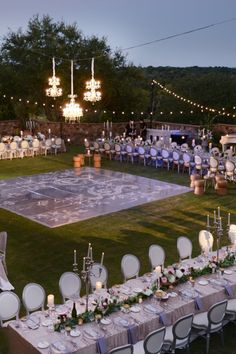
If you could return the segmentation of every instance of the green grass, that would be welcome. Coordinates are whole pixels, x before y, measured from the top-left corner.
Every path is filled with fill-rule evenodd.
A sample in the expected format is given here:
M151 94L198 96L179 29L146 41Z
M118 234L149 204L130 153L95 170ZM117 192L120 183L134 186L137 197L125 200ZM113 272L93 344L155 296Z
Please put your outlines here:
M149 271L148 252L149 246L155 243L161 245L166 251L167 258L166 265L177 261L176 240L178 236L185 235L193 241L193 255L199 254L198 237L198 232L205 227L206 214L211 213L220 205L223 215L231 212L231 222L236 224L236 215L235 204L236 188L232 185L227 196L218 197L212 189L208 189L206 194L202 196L195 196L192 192L160 201L154 202L118 212L76 223L52 229L48 228L0 208L0 220L1 230L8 231L7 260L9 278L15 287L16 292L20 297L23 287L29 282L38 282L45 288L46 293L55 293L57 303L61 301L58 285L58 281L61 274L66 271L72 270L73 250L77 249L81 266L83 255L86 253L88 242L92 242L95 259L99 259L102 251L105 251L105 258L104 262L109 271L109 285L122 282L120 263L122 256L126 253L132 253L138 256L141 262L141 273ZM81 150L76 147L71 147L69 152L55 156L28 158L22 160L0 161L0 179L5 179L71 168L73 155ZM189 175L166 170L134 164L111 161L104 159L102 163L104 168L125 172L189 186ZM227 351L218 348L211 353L232 353L232 335L227 335ZM202 353L204 344L200 339L193 344L193 353ZM0 338L0 344L2 341L2 350L0 345L0 353L5 353L4 347L7 343ZM232 333L233 329L229 327L227 332ZM223 243L227 243L226 236Z

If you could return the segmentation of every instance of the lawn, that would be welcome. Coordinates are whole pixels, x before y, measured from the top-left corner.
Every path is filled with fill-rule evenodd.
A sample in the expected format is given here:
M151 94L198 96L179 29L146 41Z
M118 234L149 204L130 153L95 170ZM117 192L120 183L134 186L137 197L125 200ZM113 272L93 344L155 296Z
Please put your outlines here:
M55 294L57 303L61 301L58 284L59 277L63 272L72 270L73 250L77 250L79 257L80 269L82 265L82 257L86 253L88 242L92 243L95 260L99 260L102 251L106 252L104 262L109 271L109 285L122 282L120 263L122 256L126 253L132 253L139 257L141 264L141 273L149 271L148 249L151 244L160 244L166 251L166 265L177 261L176 240L178 236L185 235L193 241L193 255L199 254L198 237L199 231L205 227L207 213L213 214L213 210L220 206L225 219L223 222L227 221L227 213L231 212L231 223L236 223L236 216L235 203L236 187L231 184L228 196L220 197L215 194L214 190L210 189L202 196L195 196L192 192L118 212L57 228L51 229L0 208L0 220L1 230L8 231L7 260L9 279L15 287L15 291L20 297L24 286L29 282L39 282L45 289L47 294L51 293ZM9 161L5 160L1 161L0 179L4 179L71 168L73 155L81 149L71 146L69 152L63 154L20 159ZM174 183L189 185L189 176L180 174L175 171L168 171L158 168L114 161L104 159L102 163L104 168L130 173ZM228 327L225 350L218 348L211 353L234 353L232 347L234 340L232 334L234 327ZM204 343L199 340L193 345L193 353L201 353ZM2 350L0 345L0 353L6 353L6 343L2 340ZM223 243L227 243L226 235L224 235Z

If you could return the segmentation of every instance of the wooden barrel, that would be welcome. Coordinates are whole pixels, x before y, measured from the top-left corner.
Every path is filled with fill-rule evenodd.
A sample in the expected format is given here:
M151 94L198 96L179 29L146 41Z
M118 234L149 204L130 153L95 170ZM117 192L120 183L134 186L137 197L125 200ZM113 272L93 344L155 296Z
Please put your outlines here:
M205 194L204 193L204 180L200 179L199 180L195 180L194 183L194 194L199 195Z
M216 184L220 181L225 180L225 177L222 175L215 175L215 178Z
M101 155L99 154L94 154L93 159L94 157L94 167L96 168L100 168L101 166Z
M84 154L79 154L76 156L80 157L81 161L81 166L84 166L85 163Z
M219 195L226 195L228 191L227 189L228 185L228 182L225 180L220 180L216 183L215 190L216 188L216 193Z
M195 180L198 180L202 177L198 174L192 174L190 177L190 188L194 188L194 184Z
M74 164L74 168L80 168L81 166L81 157L79 156L74 156L73 159Z

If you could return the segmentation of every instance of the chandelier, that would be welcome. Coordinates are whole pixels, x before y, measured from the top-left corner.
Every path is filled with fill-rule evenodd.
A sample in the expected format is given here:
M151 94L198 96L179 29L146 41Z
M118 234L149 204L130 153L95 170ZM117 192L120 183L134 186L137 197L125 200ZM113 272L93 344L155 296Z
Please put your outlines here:
M50 97L58 97L62 95L62 89L58 87L56 87L60 85L60 79L55 76L55 60L53 56L52 60L53 66L53 75L52 77L48 79L49 86L51 86L50 88L46 89L46 95Z
M89 90L84 93L84 100L92 102L95 102L101 100L101 93L100 91L96 91L101 87L100 81L96 81L94 78L94 58L92 58L91 67L91 73L92 75L91 80L86 82L86 89Z
M80 121L80 117L83 116L83 111L79 104L75 102L75 98L78 96L74 94L73 87L73 61L71 61L71 94L67 96L70 98L70 102L66 104L64 109L63 110L63 116L65 117L65 121L71 123L75 122Z

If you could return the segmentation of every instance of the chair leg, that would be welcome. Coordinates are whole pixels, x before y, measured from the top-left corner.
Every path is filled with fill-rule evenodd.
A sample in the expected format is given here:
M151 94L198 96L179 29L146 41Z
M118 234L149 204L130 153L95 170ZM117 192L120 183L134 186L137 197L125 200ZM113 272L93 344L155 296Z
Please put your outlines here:
M222 330L220 332L221 340L221 344L223 348L224 345L224 336L223 327Z
M210 344L210 334L207 334L206 339L206 354L210 353L209 352Z

